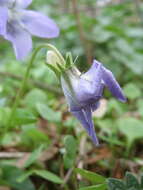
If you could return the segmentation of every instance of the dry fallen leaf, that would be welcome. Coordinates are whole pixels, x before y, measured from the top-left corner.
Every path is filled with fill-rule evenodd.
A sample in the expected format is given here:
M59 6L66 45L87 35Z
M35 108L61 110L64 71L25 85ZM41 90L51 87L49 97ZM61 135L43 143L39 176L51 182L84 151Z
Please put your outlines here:
M0 185L0 190L11 190L9 187L1 186Z
M26 162L29 158L30 157L30 153L23 153L23 156L18 160L17 161L15 165L20 168L23 168Z

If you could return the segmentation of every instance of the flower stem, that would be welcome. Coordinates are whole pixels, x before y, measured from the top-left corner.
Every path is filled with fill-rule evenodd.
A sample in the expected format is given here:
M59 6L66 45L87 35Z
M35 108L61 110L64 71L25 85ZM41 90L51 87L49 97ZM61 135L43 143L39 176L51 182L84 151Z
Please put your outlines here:
M15 101L12 107L12 108L7 124L6 129L6 133L10 127L13 126L13 119L17 108L19 104L21 98L25 90L27 83L30 73L30 71L32 67L35 60L36 56L41 49L46 48L51 49L56 53L60 60L62 64L65 64L65 61L63 57L60 53L53 45L49 44L44 44L35 49L35 51L34 51L30 60L24 76L21 86L16 96Z

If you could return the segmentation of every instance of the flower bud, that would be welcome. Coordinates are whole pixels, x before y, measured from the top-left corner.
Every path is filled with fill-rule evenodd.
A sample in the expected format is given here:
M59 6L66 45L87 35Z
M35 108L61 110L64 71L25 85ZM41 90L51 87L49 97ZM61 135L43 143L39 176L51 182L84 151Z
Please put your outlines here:
M47 52L46 59L46 63L50 64L56 67L58 65L56 64L61 64L60 61L59 57L57 55L54 51L50 50L48 51Z

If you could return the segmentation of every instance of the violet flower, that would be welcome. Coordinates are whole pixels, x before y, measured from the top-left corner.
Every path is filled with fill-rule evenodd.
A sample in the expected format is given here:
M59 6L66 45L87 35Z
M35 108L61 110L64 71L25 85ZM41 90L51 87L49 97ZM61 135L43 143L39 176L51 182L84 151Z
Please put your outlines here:
M0 35L2 35L5 39L10 41L12 43L16 56L17 59L23 59L29 53L32 48L32 40L31 35L37 36L43 38L53 38L58 36L59 34L59 29L53 20L42 14L38 12L30 10L26 10L25 8L27 8L32 1L33 0L0 0Z
M64 93L65 96L69 105L70 112L78 119L86 130L89 135L92 139L94 143L94 144L98 145L99 143L95 133L94 126L92 119L92 112L96 110L98 108L99 104L99 100L101 99L103 92L104 87L106 87L109 89L113 96L115 96L119 101L123 102L127 101L118 83L112 73L112 72L107 69L99 62L95 60L94 61L91 67L86 73L82 74L76 69L78 68L73 67L64 72L61 77L61 82Z

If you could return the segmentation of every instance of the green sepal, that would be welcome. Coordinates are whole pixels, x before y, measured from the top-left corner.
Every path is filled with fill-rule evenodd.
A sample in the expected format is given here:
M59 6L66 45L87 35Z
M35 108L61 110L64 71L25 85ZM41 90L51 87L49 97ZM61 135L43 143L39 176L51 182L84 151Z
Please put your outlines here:
M61 74L60 70L59 70L54 66L50 64L45 64L54 72L58 79L60 78Z
M65 72L65 67L62 66L58 63L56 64L61 73Z
M68 52L66 55L66 66L65 64L66 69L67 69L73 66L74 64L71 52Z

